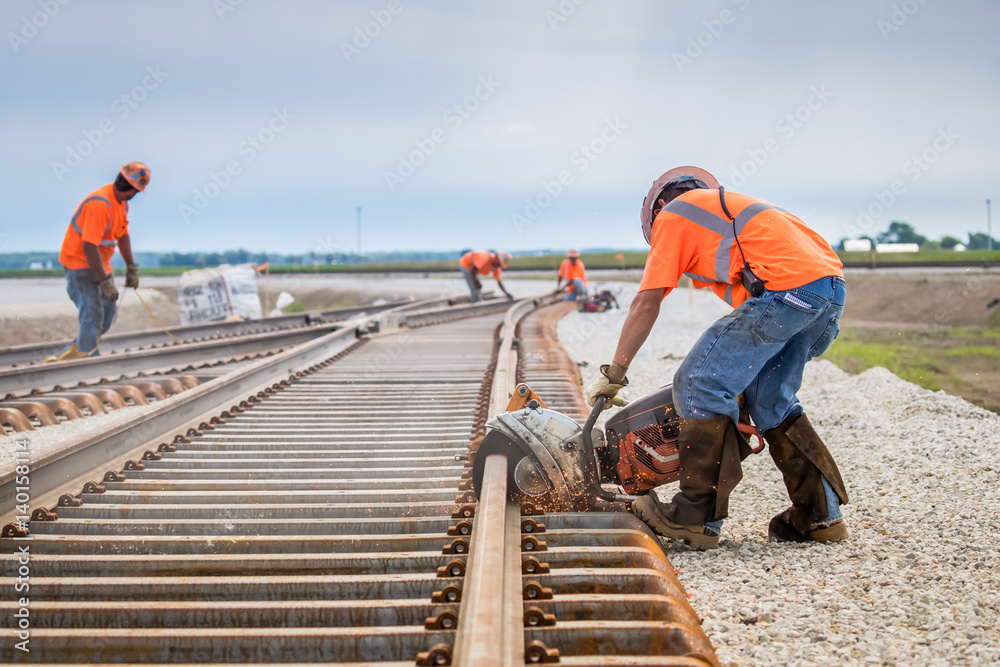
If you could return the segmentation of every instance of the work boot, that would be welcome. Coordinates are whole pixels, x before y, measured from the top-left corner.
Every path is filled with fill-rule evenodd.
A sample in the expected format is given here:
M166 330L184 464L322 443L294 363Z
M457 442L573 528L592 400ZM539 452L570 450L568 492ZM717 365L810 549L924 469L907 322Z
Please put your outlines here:
M658 535L675 540L684 541L687 545L700 550L708 550L717 548L720 540L719 534L700 524L686 526L677 524L672 521L664 514L662 505L651 491L650 493L640 496L631 503L631 510L633 514L645 523Z
M718 415L713 417L697 419L686 418L680 420L678 436L678 458L681 476L679 482L680 491L663 510L663 514L675 524L682 526L700 526L709 521L723 519L728 516L728 502L730 494L742 478L741 462L751 453L751 449L744 438L738 434L735 424L728 416Z
M846 525L841 518L829 520L828 494L824 484L824 478L831 489L830 500L845 505L848 501L846 488L831 454L804 414L789 417L780 425L766 432L765 437L771 456L783 477L792 506L770 520L768 534L774 540L801 542L809 541L832 542L846 540L849 536Z
M77 359L86 357L88 355L78 350L75 343L70 345L68 349L58 356L52 356L46 357L44 361L47 363Z

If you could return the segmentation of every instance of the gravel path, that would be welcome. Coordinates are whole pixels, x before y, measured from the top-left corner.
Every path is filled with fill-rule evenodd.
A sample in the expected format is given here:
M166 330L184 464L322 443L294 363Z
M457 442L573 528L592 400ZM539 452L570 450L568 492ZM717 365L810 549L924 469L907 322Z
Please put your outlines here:
M879 367L851 377L825 360L808 364L800 400L837 459L852 500L843 510L853 537L847 542L828 546L771 543L766 537L768 519L789 505L781 477L766 454L750 457L744 464L745 477L733 495L719 550L699 552L665 542L664 547L724 665L1000 665L1000 417L953 396L924 390ZM671 381L678 364L702 331L729 308L709 292L681 289L667 298L651 338L629 372L631 384L622 394L635 399ZM573 359L589 364L582 369L585 383L593 381L599 365L610 361L635 284L614 284L622 310L599 314L572 313L560 322L559 337ZM668 500L677 489L669 484L660 495Z

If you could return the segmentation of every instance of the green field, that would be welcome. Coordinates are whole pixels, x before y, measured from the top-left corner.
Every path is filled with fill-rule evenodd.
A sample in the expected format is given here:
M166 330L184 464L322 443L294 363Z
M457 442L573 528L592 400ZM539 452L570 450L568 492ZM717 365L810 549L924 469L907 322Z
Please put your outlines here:
M460 261L456 260L429 262L374 263L312 266L305 265L283 266L270 266L270 273L275 274L300 273L347 273L359 271L371 272L386 271L410 271L445 272L458 271ZM616 253L603 253L582 255L583 262L591 266L621 266L625 268L640 268L645 264L646 252L626 252L624 262L616 259ZM554 254L545 256L529 256L513 258L510 263L511 269L528 269L553 270L557 269L564 256ZM63 270L59 268L38 270L22 269L0 270L0 278L31 278L63 276ZM164 267L140 268L141 275L162 276L171 276L202 267L187 266L183 267ZM115 269L116 275L124 275L124 269Z
M983 327L959 327L928 333L912 331L891 331L857 330L846 326L824 357L849 373L857 373L876 366L884 367L903 379L933 391L943 390L963 397L980 406L1000 413L1000 396L997 391L1000 374L1000 308Z
M993 264L1000 263L1000 250L970 250L962 252L957 252L950 250L940 249L936 250L922 250L916 253L886 253L878 254L870 252L837 252L844 264L874 264L880 266L912 262L941 262L945 263L958 262L977 262L985 264Z
M1000 264L1000 250L994 251L979 250L962 252L946 250L930 250L914 253L880 254L873 260L872 253L858 252L838 252L845 264L882 266L915 262ZM273 266L270 270L272 274L296 273L335 273L391 271L454 271L458 269L458 259L449 261L431 262L405 262L401 263L305 266ZM590 267L642 268L647 257L644 251L623 252L624 260L617 259L617 253L595 253L582 255L581 259ZM513 258L509 266L513 269L526 269L555 270L563 258L560 253L542 256L527 256ZM55 277L64 275L62 269L31 270L27 269L0 270L0 278L22 278ZM173 276L199 267L156 267L139 269L142 275ZM115 274L123 275L125 271L118 269Z

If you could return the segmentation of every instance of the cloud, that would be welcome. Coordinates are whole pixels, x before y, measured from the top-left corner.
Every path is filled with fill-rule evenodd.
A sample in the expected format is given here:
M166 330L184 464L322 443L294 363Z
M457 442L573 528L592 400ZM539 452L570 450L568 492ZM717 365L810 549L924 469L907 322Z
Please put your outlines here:
M993 110L998 109L997 65L991 27L1000 16L1000 7L984 0L971 0L960 14L945 3L927 2L886 40L877 23L893 14L893 1L850 0L834 4L721 0L664 10L660 2L585 3L553 29L545 12L559 10L557 1L496 5L398 0L401 10L384 21L389 1L241 3L220 19L209 2L133 3L68 3L22 49L3 54L5 103L0 110L1 175L10 191L1 223L11 249L56 247L75 204L128 160L143 159L153 167L153 183L135 207L136 222L169 229L183 204L281 107L297 115L294 123L213 202L196 234L149 234L144 240L178 249L222 248L235 244L234 228L256 249L300 250L311 246L310 235L350 231L356 206L365 205L366 221L383 232L364 245L372 249L433 248L446 240L457 247L541 244L570 237L575 245L604 245L614 224L628 231L649 181L671 165L697 162L727 180L772 139L780 142L744 184L743 190L797 211L831 240L941 127L952 127L962 137L891 209L933 237L975 224L974 209L990 192L998 135ZM545 211L531 235L511 239L510 215L560 172L609 118L621 117L630 128ZM52 166L110 114L116 127L73 172L58 180ZM141 82L146 67L158 67L171 74L124 120L111 112L112 102ZM384 177L439 127L448 133L411 177L391 192ZM444 114L474 94L482 76L502 84L455 128ZM340 47L380 17L385 24L348 63ZM807 103L816 86L833 94L797 126L780 123ZM0 25L15 32L32 3L6 3L0 10ZM701 48L692 62L678 69L675 54L686 54L692 41ZM639 246L629 232L615 241Z

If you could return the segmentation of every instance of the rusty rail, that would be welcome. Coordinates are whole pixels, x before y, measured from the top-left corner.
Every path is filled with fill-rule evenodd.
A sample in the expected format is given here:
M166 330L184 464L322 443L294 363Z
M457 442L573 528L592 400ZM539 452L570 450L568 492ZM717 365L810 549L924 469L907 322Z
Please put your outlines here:
M471 566L480 558L488 559L494 569L500 553L504 554L503 577L494 574L483 590L473 579L466 586L476 585L475 615L462 604L454 664L506 667L540 663L576 665L719 665L718 659L656 537L632 514L570 512L542 515L537 508L506 502L503 528L490 521L474 526L467 579L478 572ZM572 306L555 304L530 312L512 308L504 322L505 335L497 361L491 415L503 410L519 379L538 389L550 407L580 417L589 411L582 402L579 372L556 341L555 324ZM507 460L498 454L488 457L484 474L493 482L480 499L480 513L489 507L490 517L498 515L496 493L507 480ZM465 617L482 619L490 606L494 610L491 632L476 625L467 650L462 643Z
M373 314L401 306L397 301L381 305L306 312L262 319L232 322L224 321L171 327L171 332L185 344L205 342L225 338L243 336L345 321L366 313ZM113 333L101 337L101 350L104 355L140 349L161 348L175 345L173 339L161 329L149 329L122 333ZM0 366L23 366L42 363L47 356L60 354L67 345L69 341L47 342L0 347Z
M3 661L73 664L120 661L140 663L324 662L360 666L446 665L503 666L556 662L567 665L718 665L657 540L631 514L544 514L508 501L506 460L490 461L483 498L476 504L468 473L467 450L485 373L493 378L489 414L505 409L517 377L546 387L552 407L569 412L580 386L564 364L537 363L539 346L552 330L535 326L537 303L524 302L497 313L497 303L477 309L420 309L413 321L398 320L336 332L242 369L251 376L234 388L233 376L222 376L153 405L162 416L181 413L180 402L213 390L230 393L210 417L210 400L183 413L189 422L111 436L135 445L127 460L90 479L67 482L33 513L29 533L9 526L2 543L0 588L13 590L20 545L30 548L30 654L3 653ZM17 600L0 596L5 652L17 642Z

